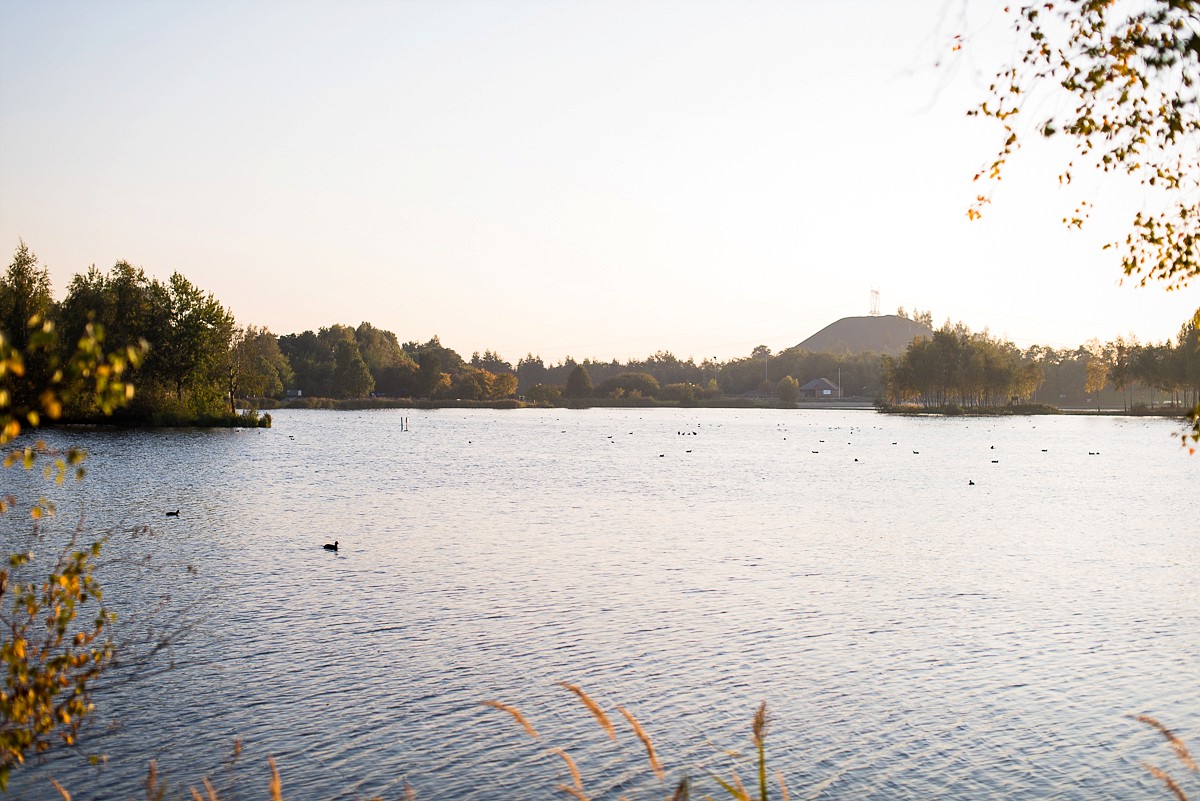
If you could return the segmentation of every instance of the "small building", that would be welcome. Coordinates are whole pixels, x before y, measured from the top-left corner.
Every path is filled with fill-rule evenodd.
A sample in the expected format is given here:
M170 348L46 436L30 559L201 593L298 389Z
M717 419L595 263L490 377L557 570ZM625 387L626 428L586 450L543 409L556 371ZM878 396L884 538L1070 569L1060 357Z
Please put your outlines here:
M298 389L290 389L286 391L286 398L298 398L302 396L302 391Z
M825 378L819 378L808 382L799 388L799 397L804 398L838 398L842 397L841 388L833 382Z

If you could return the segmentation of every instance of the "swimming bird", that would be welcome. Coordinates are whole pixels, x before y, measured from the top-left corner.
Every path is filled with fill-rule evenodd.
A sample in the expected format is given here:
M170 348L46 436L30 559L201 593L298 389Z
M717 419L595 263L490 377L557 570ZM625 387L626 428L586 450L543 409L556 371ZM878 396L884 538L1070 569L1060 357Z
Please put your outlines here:
M180 512L179 508L175 510L166 512L166 516L177 517L178 517L180 513Z
M975 484L976 483L972 480L969 480L968 483L969 486L974 486Z
M331 544L327 543L322 547L327 550L334 551L338 551L338 541L335 540L335 542Z

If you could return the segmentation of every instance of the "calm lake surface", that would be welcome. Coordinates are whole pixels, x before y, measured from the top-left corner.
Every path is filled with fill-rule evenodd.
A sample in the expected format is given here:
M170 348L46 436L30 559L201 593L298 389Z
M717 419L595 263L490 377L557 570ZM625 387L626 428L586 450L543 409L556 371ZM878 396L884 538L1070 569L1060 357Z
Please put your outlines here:
M176 788L211 774L238 799L266 797L267 755L275 756L287 799L401 798L407 780L422 799L530 799L566 797L554 787L571 779L554 745L573 754L590 798L660 798L668 793L647 768L643 748L614 707L621 704L643 724L673 780L687 770L708 794L721 792L707 775L730 767L729 749L750 753L750 721L760 700L769 702L768 760L796 799L1163 799L1167 791L1139 766L1146 761L1183 774L1161 739L1127 715L1153 714L1200 750L1200 459L1180 450L1173 421L1109 418L892 419L872 412L731 410L407 411L279 411L270 431L55 431L47 440L88 449L88 479L55 495L63 527L152 528L153 536L114 535L112 558L153 554L153 562L106 567L107 598L122 610L121 635L137 642L184 619L193 627L147 665L112 673L80 750L16 772L9 798L50 799L53 775L79 799L136 798L151 758ZM613 715L619 741L612 743L560 681L578 683ZM516 705L543 735L534 741L505 713L479 705L489 698ZM5 546L28 541L27 526L8 514L2 521ZM37 478L9 469L3 477L16 493L45 486ZM167 610L150 617L126 608L160 602ZM236 737L245 743L237 765L224 764ZM106 754L107 764L90 768L86 754Z

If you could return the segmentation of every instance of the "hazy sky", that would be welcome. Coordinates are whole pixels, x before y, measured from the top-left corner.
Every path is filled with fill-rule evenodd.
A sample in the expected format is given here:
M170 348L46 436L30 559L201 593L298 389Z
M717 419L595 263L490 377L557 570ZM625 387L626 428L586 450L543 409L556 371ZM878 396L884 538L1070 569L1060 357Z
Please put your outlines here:
M743 356L756 344L790 347L839 317L866 314L875 287L885 313L914 306L1028 344L1072 345L1134 332L1143 340L1166 339L1200 304L1198 291L1122 288L1117 260L1099 247L1144 200L1139 190L1077 179L1074 195L1058 188L1053 152L1024 149L983 221L967 222L973 175L999 144L993 125L963 115L1012 44L999 3L910 0L501 2L326 0L0 2L0 247L5 265L21 237L50 269L59 298L74 273L125 259L163 279L176 269L228 306L242 324L264 325L279 334L366 320L407 340L437 336L464 355L490 348L513 361L525 354L626 359L666 348L682 358ZM1100 197L1098 213L1081 234L1060 225L1082 192ZM954 33L968 36L964 52L949 52Z

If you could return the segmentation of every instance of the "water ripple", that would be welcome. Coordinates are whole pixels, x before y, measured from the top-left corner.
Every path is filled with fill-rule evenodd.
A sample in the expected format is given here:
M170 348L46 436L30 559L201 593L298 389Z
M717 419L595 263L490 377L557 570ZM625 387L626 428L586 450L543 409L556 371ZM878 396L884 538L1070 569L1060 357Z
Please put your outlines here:
M68 751L15 774L10 798L45 798L46 776L62 779L77 800L131 796L153 758L176 787L210 773L252 795L264 787L267 754L281 766L287 798L401 797L407 781L426 799L554 798L554 785L570 780L552 744L571 750L595 798L664 796L624 721L613 744L558 681L580 682L610 713L623 704L645 725L671 775L728 773L732 751L749 752L749 717L762 698L771 702L769 753L794 798L1153 799L1162 791L1138 765L1168 760L1157 738L1124 715L1153 712L1196 744L1200 717L1200 543L1176 517L1177 499L1191 497L1200 469L1166 444L1170 425L1104 419L900 420L867 413L593 410L582 412L279 412L270 431L53 432L90 450L91 477L58 499L63 520L119 529L152 526L152 541L114 537L115 555L154 552L154 567L108 573L109 595L130 614L169 593L168 609L195 626L162 659L175 667L153 679L102 688L87 747L110 758L99 770ZM544 735L535 742L485 698L517 704ZM246 744L239 766L223 763L236 736ZM5 544L22 536L8 517Z

